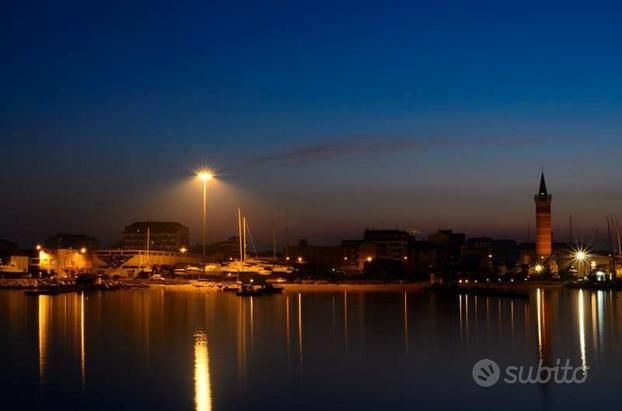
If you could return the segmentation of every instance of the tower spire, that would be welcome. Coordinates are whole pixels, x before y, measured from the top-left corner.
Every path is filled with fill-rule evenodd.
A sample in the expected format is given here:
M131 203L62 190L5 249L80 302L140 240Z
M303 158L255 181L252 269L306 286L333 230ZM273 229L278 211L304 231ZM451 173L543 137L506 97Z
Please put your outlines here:
M544 196L548 195L545 179L544 172L542 171L541 177L539 190L539 194L540 196Z

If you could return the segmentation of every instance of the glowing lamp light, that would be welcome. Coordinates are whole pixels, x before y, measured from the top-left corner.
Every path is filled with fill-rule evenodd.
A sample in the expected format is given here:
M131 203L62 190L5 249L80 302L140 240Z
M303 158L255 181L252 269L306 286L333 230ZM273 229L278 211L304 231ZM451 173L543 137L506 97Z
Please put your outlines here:
M42 246L38 244L36 246L36 250L39 251L42 249Z
M211 171L207 170L199 170L201 171L197 172L197 177L202 181L207 181L213 178L213 174Z
M366 260L368 261L366 262L370 262L374 259L370 256L368 256Z
M298 263L301 263L303 259L301 258L303 257L298 257L297 259Z
M537 273L541 273L543 271L544 267L541 265L539 264L535 266L535 270Z
M82 254L85 254L87 251L88 250L84 247L83 246L80 250L81 255Z
M179 251L182 253L186 253L187 252L187 248L185 247L181 247Z

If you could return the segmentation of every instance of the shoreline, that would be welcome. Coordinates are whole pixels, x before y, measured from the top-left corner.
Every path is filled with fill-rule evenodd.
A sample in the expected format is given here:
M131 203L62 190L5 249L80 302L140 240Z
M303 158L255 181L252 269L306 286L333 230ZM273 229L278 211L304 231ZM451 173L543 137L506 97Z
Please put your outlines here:
M44 281L36 279L0 279L0 290L30 291L39 289L50 290L57 290L61 293L65 292L98 291L110 291L128 289L136 289L161 288L169 290L184 291L219 292L222 286L232 282L218 281L192 280L117 280L104 287L98 286L83 286L69 285L67 281ZM358 281L333 283L317 281L319 282L287 283L274 284L283 288L283 293L312 292L340 292L344 291L367 292L412 292L429 291L436 287L451 286L451 283L439 284L433 284L426 281L396 283L389 283L373 281ZM605 290L610 291L618 291L618 289L605 287L599 288L592 284L586 284L582 287L575 284L566 284L559 282L524 282L519 283L489 283L452 285L457 286L456 291L462 290L466 293L483 291L526 292L539 289L581 289L589 291Z

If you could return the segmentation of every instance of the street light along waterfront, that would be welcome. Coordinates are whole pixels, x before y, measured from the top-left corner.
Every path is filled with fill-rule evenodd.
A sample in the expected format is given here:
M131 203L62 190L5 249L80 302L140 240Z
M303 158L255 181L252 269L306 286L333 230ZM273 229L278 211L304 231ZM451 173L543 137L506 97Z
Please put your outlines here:
M203 189L203 208L202 231L202 267L203 275L205 275L206 255L206 237L207 203L207 182L212 179L214 175L212 171L208 169L202 169L197 172L198 179L202 181Z

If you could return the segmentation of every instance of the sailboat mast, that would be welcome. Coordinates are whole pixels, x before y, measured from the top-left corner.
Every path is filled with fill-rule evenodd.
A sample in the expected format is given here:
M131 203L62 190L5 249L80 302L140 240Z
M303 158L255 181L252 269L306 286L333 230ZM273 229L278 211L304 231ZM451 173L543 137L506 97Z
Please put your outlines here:
M622 247L620 235L620 229L619 222L616 218L615 226L617 235L618 249L618 256L622 255Z
M238 210L238 229L239 249L239 260L242 261L244 260L243 248L242 229L242 224L241 211L239 207Z
M242 218L243 224L243 230L242 228L243 236L243 261L246 261L247 255L247 250L246 231L246 217L244 217Z
M150 236L150 229L148 226L147 231L147 242L146 246L147 256L147 262L150 262L150 241L151 243Z
M607 216L607 232L608 236L609 250L611 257L611 265L612 279L615 279L617 270L616 267L616 252L614 251L613 244L612 235L609 216L608 218Z
M272 228L273 246L273 261L276 261L276 225L274 220L273 220L272 224Z
M285 260L287 261L289 258L289 253L288 255L289 250L288 231L288 226L285 226Z

